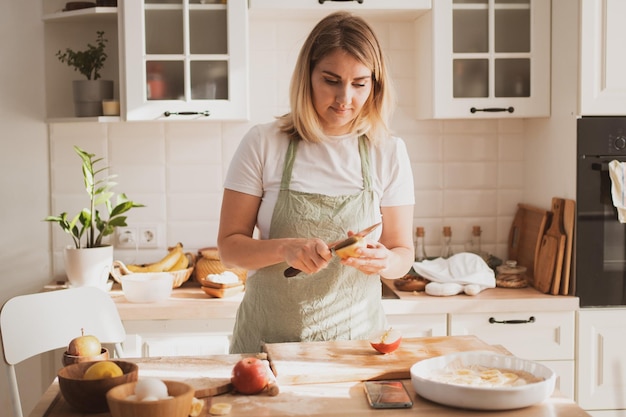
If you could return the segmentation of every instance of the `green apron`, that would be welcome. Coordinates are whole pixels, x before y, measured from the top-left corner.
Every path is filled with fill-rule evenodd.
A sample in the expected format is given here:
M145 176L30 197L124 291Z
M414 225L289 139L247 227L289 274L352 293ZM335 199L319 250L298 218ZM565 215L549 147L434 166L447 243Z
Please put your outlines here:
M263 343L367 339L372 332L386 327L386 321L381 301L381 284L379 275L366 275L355 268L342 265L335 255L326 269L310 275L302 273L292 278L285 278L283 274L288 265L283 262L260 269L247 280L245 294L238 310L230 349L230 353L246 353L261 352ZM364 186L364 190L351 195L331 196L293 191L289 188L298 142L290 141L285 161L280 190L271 220L269 238L298 237L318 237L328 243L346 237L348 230L357 231L377 222L376 212L379 205L372 189L368 148L365 137L358 140Z

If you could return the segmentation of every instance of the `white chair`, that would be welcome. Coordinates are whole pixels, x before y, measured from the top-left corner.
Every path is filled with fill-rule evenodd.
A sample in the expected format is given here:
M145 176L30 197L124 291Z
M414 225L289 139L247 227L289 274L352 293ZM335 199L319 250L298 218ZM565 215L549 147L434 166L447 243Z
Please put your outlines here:
M7 301L0 312L0 328L4 357L7 367L8 379L13 408L14 417L23 417L17 379L14 365L34 356L50 351L66 347L73 338L81 335L81 328L88 334L96 336L102 344L114 344L117 357L124 357L121 343L125 340L126 334L116 307L109 294L95 287L81 287L77 288L17 296Z

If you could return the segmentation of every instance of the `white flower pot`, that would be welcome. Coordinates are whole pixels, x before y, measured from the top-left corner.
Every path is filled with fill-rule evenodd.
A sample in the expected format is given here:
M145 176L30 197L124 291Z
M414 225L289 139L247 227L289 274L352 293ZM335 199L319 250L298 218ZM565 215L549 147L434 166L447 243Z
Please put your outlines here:
M85 248L77 249L69 245L64 252L64 257L65 269L69 282L72 287L90 286L106 289L113 262L113 246L106 246L94 248Z

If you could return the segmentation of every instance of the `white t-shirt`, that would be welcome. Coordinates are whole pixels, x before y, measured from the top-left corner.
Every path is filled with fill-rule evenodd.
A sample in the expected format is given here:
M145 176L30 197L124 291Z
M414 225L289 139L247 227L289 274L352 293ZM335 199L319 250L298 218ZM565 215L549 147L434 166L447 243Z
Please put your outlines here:
M288 136L279 130L277 121L254 126L243 138L234 156L226 176L224 188L260 197L262 201L257 218L257 224L261 239L267 239L273 211L280 188L284 162L289 142ZM330 137L328 142L319 143L299 142L293 168L290 190L334 196L357 193L363 189L363 183L360 158L358 150L358 136L354 135ZM375 146L369 145L371 184L381 206L397 206L414 204L414 192L412 171L405 144L400 138L393 137Z

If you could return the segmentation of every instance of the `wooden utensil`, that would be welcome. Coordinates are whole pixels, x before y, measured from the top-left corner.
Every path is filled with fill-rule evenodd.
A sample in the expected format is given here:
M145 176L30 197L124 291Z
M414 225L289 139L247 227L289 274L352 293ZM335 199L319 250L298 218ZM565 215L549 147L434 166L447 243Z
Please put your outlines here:
M549 217L549 211L519 202L517 211L510 230L508 242L508 259L517 261L517 265L527 267L526 276L528 283L532 285L534 279L537 254Z
M410 366L419 361L436 356L463 351L482 350L504 353L500 348L490 345L474 336L451 336L447 337L403 338L400 347L392 353L384 355L377 352L367 340L320 342L284 343L266 344L265 349L279 384L305 384L390 379L410 379Z
M566 236L566 241L565 252L563 262L563 268L561 282L560 295L569 295L569 289L570 273L572 261L572 253L574 236L575 214L575 206L576 204L574 200L566 199L564 203L563 225Z
M534 287L542 293L550 293L555 275L558 269L558 276L560 280L565 242L565 234L562 232L561 223L563 200L558 198L552 198L552 220L549 227L543 237L539 249L535 272Z

